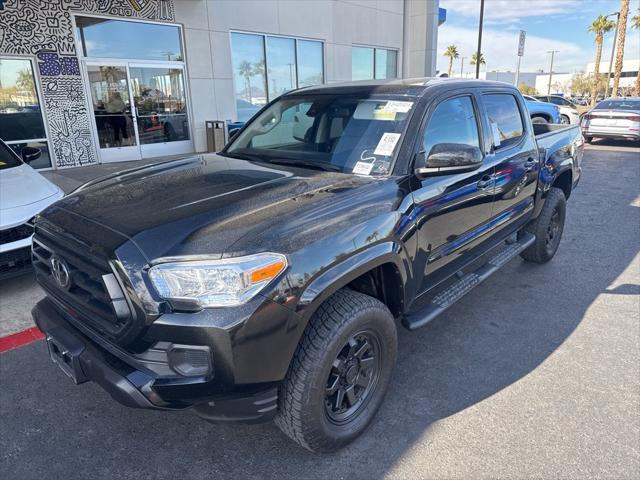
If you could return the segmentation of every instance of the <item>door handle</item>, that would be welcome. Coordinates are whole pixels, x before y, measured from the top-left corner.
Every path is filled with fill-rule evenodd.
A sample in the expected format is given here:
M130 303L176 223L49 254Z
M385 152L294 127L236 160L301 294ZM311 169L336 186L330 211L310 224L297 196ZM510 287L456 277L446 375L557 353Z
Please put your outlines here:
M477 188L481 190L486 190L494 186L494 179L492 176L486 175L485 174L477 183Z
M531 158L529 158L525 163L525 169L526 171L530 171L534 169L537 164L537 162L535 159Z

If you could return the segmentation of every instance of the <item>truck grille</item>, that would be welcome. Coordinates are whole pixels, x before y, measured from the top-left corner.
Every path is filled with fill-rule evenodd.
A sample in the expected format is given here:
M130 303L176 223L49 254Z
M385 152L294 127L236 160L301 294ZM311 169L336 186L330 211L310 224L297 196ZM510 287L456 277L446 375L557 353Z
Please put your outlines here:
M13 242L24 239L29 237L33 234L34 228L32 222L27 222L27 223L3 230L0 230L0 244L4 244Z
M32 246L33 264L38 281L48 294L66 307L68 312L73 318L114 339L129 325L134 321L134 315L107 259L102 258L88 251L87 246L79 242L66 238L62 241L42 229L38 228L34 237ZM67 270L69 279L68 285L56 278L54 270L55 258L58 272ZM62 262L64 268L59 267Z

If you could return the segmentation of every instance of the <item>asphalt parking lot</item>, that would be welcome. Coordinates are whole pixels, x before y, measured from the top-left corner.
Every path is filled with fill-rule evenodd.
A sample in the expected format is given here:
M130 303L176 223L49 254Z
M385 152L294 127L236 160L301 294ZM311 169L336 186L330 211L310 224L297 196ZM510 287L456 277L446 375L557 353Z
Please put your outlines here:
M616 142L596 142L585 153L583 180L568 203L567 226L555 260L540 267L516 259L428 326L413 333L399 329L400 356L389 394L372 427L358 441L339 453L325 456L310 454L287 439L274 425L210 425L189 412L169 413L135 410L120 406L94 384L73 385L47 358L42 341L0 354L0 477L9 479L74 478L334 478L338 479L403 478L639 478L640 458L640 148ZM28 311L41 293L28 276L0 284L0 336L31 325Z

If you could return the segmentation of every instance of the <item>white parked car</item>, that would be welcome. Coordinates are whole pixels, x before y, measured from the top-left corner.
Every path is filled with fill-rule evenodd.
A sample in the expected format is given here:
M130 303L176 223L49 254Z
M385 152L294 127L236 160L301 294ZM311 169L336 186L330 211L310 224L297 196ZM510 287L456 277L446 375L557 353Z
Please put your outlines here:
M552 95L548 96L541 96L535 97L527 95L523 95L525 99L532 101L551 103L557 106L559 110L561 118L561 123L566 124L580 124L580 116L574 105L569 101L561 97Z
M0 280L23 272L31 267L31 239L33 231L32 218L45 208L64 196L63 191L27 164L40 157L40 150L32 147L23 147L21 160L5 143L0 140Z

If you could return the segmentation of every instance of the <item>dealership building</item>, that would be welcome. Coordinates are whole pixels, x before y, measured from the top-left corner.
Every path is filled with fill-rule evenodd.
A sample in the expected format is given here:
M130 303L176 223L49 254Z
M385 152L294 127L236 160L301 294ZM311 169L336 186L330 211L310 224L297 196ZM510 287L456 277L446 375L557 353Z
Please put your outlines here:
M207 151L207 127L246 120L268 101L289 90L310 85L362 79L426 76L435 75L439 0L0 0L0 137L18 152L26 145L40 148L44 154L31 165L41 169L74 167L98 163Z

